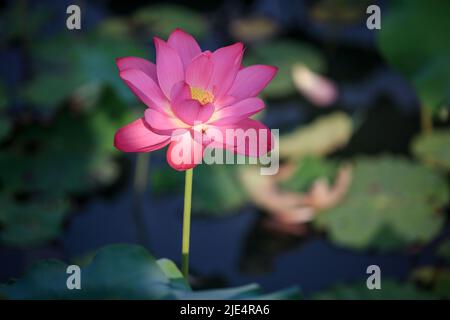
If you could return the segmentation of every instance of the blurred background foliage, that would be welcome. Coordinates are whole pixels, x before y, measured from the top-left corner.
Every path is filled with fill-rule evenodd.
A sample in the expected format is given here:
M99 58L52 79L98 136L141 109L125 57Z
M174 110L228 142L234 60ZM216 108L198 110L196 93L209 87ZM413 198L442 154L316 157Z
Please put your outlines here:
M450 138L448 111L450 96L450 39L447 1L375 1L382 9L381 30L366 29L368 1L237 0L192 3L171 1L150 3L109 1L80 2L83 30L69 31L65 27L67 1L19 1L3 3L0 15L0 205L0 281L6 283L11 276L20 279L0 287L0 296L7 298L135 298L143 299L226 298L299 298L300 287L304 297L318 299L429 299L450 297L448 202L449 198ZM279 67L278 75L262 94L268 109L258 117L272 128L280 129L280 171L274 176L261 176L257 165L201 165L194 170L192 278L187 284L177 270L184 175L167 167L164 150L153 153L150 157L120 154L113 146L114 131L141 115L144 107L131 93L118 76L115 58L132 55L154 60L152 36L166 38L175 27L194 34L204 49L212 49L240 40L246 45L244 64L269 64ZM56 260L44 261L27 268L41 258L56 258L66 261L82 261L87 283L82 293L64 290L66 263ZM368 262L382 266L382 290L368 291L365 283ZM126 276L130 269L141 275L138 282ZM101 246L121 242L141 244L143 248L132 244ZM261 286L274 293L264 295ZM103 278L109 269L112 278ZM209 289L230 286L222 290Z
M431 108L434 113L438 112L441 108L448 108L448 102L450 98L450 63L448 57L450 53L450 35L446 30L448 26L448 17L446 13L450 11L450 4L446 1L431 1L427 3L420 1L404 2L394 2L390 8L390 12L383 23L384 27L380 33L379 46L382 53L392 65L400 70L412 83L416 89L421 103L427 108Z

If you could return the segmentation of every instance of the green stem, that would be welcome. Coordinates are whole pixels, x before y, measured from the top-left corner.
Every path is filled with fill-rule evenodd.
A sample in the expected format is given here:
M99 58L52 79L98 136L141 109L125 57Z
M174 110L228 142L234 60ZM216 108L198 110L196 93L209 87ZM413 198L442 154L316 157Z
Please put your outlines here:
M189 271L189 249L190 231L191 209L192 191L193 169L186 170L185 181L184 209L183 218L182 246L182 273L187 282L188 279Z

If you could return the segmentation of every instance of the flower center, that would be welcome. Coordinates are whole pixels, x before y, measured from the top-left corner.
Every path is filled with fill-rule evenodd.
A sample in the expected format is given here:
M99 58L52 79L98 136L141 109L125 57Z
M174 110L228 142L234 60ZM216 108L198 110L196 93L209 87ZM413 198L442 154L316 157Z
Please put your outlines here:
M201 88L195 87L190 87L191 94L191 98L198 101L203 105L213 102L214 98L213 94L210 92Z

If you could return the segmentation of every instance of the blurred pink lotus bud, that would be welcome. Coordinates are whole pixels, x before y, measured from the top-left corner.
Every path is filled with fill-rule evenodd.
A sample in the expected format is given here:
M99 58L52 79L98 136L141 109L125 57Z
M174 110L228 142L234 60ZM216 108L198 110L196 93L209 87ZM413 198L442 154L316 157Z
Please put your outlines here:
M321 107L328 107L336 101L338 96L338 90L336 84L332 81L312 71L306 66L302 64L295 64L292 68L292 77L296 88L305 98L315 105Z

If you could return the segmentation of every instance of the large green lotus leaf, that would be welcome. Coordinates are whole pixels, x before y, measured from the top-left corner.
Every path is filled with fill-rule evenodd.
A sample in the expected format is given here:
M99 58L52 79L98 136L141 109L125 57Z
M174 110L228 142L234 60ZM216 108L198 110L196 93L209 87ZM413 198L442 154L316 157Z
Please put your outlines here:
M227 213L242 206L246 202L247 197L238 180L236 168L230 165L199 165L194 169L192 209L196 214L214 215ZM151 182L154 192L159 193L171 193L176 192L181 193L184 189L184 173L175 171L172 169L168 168L151 172Z
M19 203L12 200L4 194L0 200L0 239L1 243L11 246L18 247L23 247L38 246L59 236L61 232L61 227L64 219L67 214L70 207L68 202L61 197L40 197L24 203Z
M31 42L34 74L30 81L24 87L21 94L25 100L42 108L50 109L54 108L65 99L79 86L86 80L81 73L77 69L77 59L76 50L65 50L68 48L75 48L79 46L79 41L83 41L83 37L75 40L68 36L57 36L44 40Z
M303 126L289 133L285 134L280 137L280 157L283 158L297 159L309 155L322 156L332 152L346 145L350 139L353 131L353 123L351 118L346 114L342 112L334 112L330 114L320 117L306 126Z
M179 291L175 293L176 298L182 300L239 300L243 299L246 300L250 299L255 300L298 300L300 297L300 293L298 287L291 287L271 293L265 294L262 289L258 284L250 284L247 285L236 287L220 289L215 289L196 291Z
M313 296L314 299L323 300L425 300L434 299L433 295L427 292L420 290L410 283L399 283L393 280L387 279L383 279L381 283L381 290L376 289L372 290L368 289L365 282L353 284L343 284L337 285L327 290L318 293Z
M412 145L412 150L415 156L420 160L426 164L431 166L443 169L450 172L450 130L442 129L435 129L432 133L428 134L422 134L418 136L413 140Z
M41 244L54 238L60 233L62 221L70 208L66 205L59 205L59 203L73 194L82 194L110 184L117 178L119 171L115 158L118 153L114 148L112 141L115 131L123 125L131 121L132 114L127 106L114 93L111 89L105 88L96 106L80 114L66 110L58 114L51 124L43 125L30 125L19 131L12 142L0 151L0 193L4 195L4 203L1 207L0 222L2 228L0 232L2 242L23 247Z
M370 247L382 250L394 249L415 244L423 244L431 240L439 232L445 219L437 212L448 202L448 189L445 179L426 167L421 166L405 159L388 156L383 156L378 158L361 158L356 160L353 172L353 179L345 200L335 208L328 210L317 216L315 223L317 227L327 230L331 240L337 244L354 248L361 249Z
M170 282L171 288L180 290L182 292L190 292L191 289L188 283L174 262L166 258L162 258L157 261L159 267L163 272Z
M87 264L81 267L81 290L68 290L66 286L67 276L66 272L67 264L56 260L50 260L41 262L32 267L22 278L0 287L0 295L8 299L251 299L263 297L260 286L253 284L235 288L199 291L193 291L185 281L180 279L181 273L172 262L166 259L157 261L141 246L121 244L123 245L110 245L100 249ZM298 297L298 289L291 289L278 292L267 296L268 298L289 299Z
M381 52L387 60L408 78L414 86L423 105L437 112L439 107L448 102L450 95L450 62L448 58L450 54L450 40L448 12L450 12L450 2L435 0L428 1L414 0L410 1L399 0L390 2L389 12L383 16L382 27L379 33L379 45Z
M325 66L324 59L320 52L305 44L289 40L277 40L258 45L252 48L246 55L244 61L246 65L257 64L264 64L276 66L279 68L276 76L262 93L263 97L278 98L293 94L297 92L292 79L292 68L294 64L302 64L314 71L319 72L324 70Z
M339 165L335 161L328 160L314 156L307 156L300 159L296 165L296 168L293 174L288 179L281 182L280 186L284 189L297 192L304 192L308 191L312 184L319 178L324 178L332 185Z
M78 64L76 67L81 74L85 77L87 82L92 83L98 82L108 84L118 93L120 97L124 99L128 102L132 102L137 101L135 97L119 76L115 60L120 57L131 56L136 56L151 60L150 51L145 49L144 44L137 41L129 37L120 38L114 37L101 37L94 32L84 43L82 43L75 49L77 54Z
M35 125L27 127L16 136L14 142L0 154L0 163L6 164L0 168L0 179L4 188L22 191L28 191L51 192L55 190L63 192L86 192L99 185L110 183L117 175L118 171L112 157L116 154L112 142L112 138L117 129L130 121L131 113L126 105L110 89L106 89L97 105L88 112L81 114L66 111L59 114L49 126Z
M292 287L268 294L264 294L260 286L256 284L252 284L231 288L194 291L189 287L189 285L183 277L182 274L175 264L170 259L159 259L157 262L159 266L166 276L170 281L170 286L176 299L188 300L211 299L217 300L224 299L253 299L274 300L297 299L301 296L297 287Z
M151 5L140 9L135 12L132 17L132 21L138 25L146 27L159 37L167 38L174 29L179 28L191 34L196 38L200 38L204 36L208 28L205 18L199 13L193 10L183 6L170 4L161 4L157 5Z
M35 75L30 83L26 85L22 94L27 101L38 106L42 109L52 109L69 97L72 92L82 84L83 84L84 80L79 74L69 72L65 73L60 71L56 72L49 72L45 73L44 71Z
M66 284L68 276L66 272L67 265L61 261L51 260L40 262L27 271L23 278L3 287L0 291L2 295L9 299L121 299L158 299L170 297L169 286L170 282L158 266L155 259L142 248L137 246L119 245L112 245L99 250L90 263L82 267L81 280L82 290L68 290Z
M54 37L44 41L37 42L32 46L34 54L33 59L36 72L31 82L25 87L23 95L29 102L43 108L54 108L64 100L73 95L80 86L91 84L106 84L112 86L119 96L129 102L137 101L135 97L119 77L115 62L116 58L127 56L136 56L151 59L143 45L139 45L139 42L126 35L105 35L105 28L100 28L77 39L67 35ZM68 46L72 49L67 51Z

